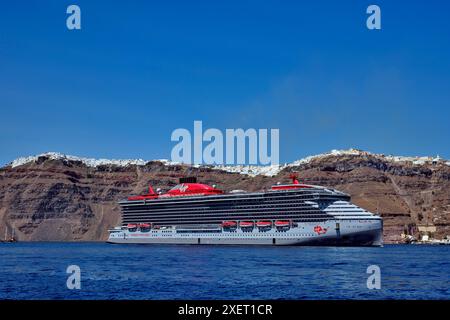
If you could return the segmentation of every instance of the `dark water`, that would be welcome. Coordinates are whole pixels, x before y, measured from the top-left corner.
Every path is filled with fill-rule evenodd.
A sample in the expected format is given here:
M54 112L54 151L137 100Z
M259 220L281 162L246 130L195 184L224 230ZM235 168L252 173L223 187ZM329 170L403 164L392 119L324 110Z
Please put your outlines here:
M413 246L387 245L382 248L285 247L206 246L136 245L110 245L102 243L20 243L10 244L0 243L0 299L450 299L450 246ZM78 265L81 270L81 290L68 290L66 284L68 275L65 268L70 265ZM366 284L368 275L365 271L369 265L379 265L381 272L381 290L369 290Z

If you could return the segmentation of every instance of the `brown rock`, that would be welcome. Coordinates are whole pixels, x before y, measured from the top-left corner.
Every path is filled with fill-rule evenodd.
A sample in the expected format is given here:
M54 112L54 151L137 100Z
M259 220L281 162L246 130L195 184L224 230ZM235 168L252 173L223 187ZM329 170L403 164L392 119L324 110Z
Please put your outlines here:
M16 167L7 166L0 169L0 234L2 238L7 225L10 231L13 226L18 240L50 240L79 241L106 240L108 229L118 224L120 220L120 211L117 201L129 195L145 192L149 184L164 189L174 186L181 176L196 176L202 183L213 184L226 191L237 189L255 191L267 188L279 181L288 182L289 172L297 172L301 182L332 187L350 194L354 203L372 212L379 212L384 220L384 232L385 242L401 241L400 236L404 229L424 225L434 225L437 229L436 238L450 235L450 167L442 162L417 165L410 162L396 162L373 155L365 153L357 155L331 155L314 159L302 165L286 167L273 177L259 175L254 177L212 169L208 166L197 168L181 165L166 165L158 161L152 161L144 165L130 165L126 166L108 165L89 167L81 161L43 157Z

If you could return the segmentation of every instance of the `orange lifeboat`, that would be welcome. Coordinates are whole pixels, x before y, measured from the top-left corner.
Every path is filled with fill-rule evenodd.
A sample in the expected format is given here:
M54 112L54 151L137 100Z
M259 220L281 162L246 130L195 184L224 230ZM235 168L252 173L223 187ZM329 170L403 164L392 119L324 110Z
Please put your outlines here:
M151 228L151 224L147 223L141 223L140 225L139 223L139 228L141 232L149 232Z
M128 231L133 232L135 232L137 229L138 225L136 224L128 224L127 227Z
M232 228L237 226L237 222L235 221L225 221L222 223L222 227L225 228Z
M288 227L290 224L290 222L285 220L279 220L275 221L275 226L278 227Z
M138 226L141 228L150 228L151 226L151 224L146 223L142 223Z
M250 228L254 226L254 222L252 221L241 221L239 224L241 228Z
M141 229L141 231L149 231L151 229L152 225L149 223L140 223L139 225L139 229Z
M272 227L272 222L270 221L258 221L257 223L257 227Z
M290 229L291 227L291 225L289 221L285 220L278 220L274 223L277 230L278 231L286 231Z

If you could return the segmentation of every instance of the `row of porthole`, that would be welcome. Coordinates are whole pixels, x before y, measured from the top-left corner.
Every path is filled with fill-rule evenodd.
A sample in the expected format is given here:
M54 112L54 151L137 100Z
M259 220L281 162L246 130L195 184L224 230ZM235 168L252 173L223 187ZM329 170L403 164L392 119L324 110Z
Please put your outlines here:
M294 237L301 237L310 236L314 236L314 234L288 234L289 238ZM239 237L264 237L264 235L247 235L243 234L245 235L239 235ZM236 235L228 234L223 234L220 236L231 237L235 236ZM180 236L185 237L192 237L192 235L188 234L180 234ZM194 236L207 236L211 234L209 234L197 234Z
M241 232L254 234L265 233L271 232L280 233L285 233L290 230L280 230L282 231L274 230L269 230L263 231L264 230L260 231L255 231L257 232L249 231L243 231ZM225 234L237 234L237 231L224 231Z
M152 231L152 233L172 233L172 231Z

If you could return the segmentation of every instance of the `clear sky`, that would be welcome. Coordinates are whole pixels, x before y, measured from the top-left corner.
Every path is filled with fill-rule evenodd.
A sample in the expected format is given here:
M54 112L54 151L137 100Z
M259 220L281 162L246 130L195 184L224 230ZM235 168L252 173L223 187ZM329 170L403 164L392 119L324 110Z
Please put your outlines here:
M17 157L51 151L89 157L154 159L168 158L175 143L170 141L171 132L177 128L193 129L193 120L202 120L205 128L280 128L280 162L288 162L309 155L336 149L353 147L378 153L405 155L437 155L450 159L450 134L450 1L220 1L40 1L5 1L0 4L0 163L4 164ZM371 4L380 5L382 14L382 30L367 30L366 25L366 7ZM82 30L70 31L66 28L66 7L71 4L80 5Z

